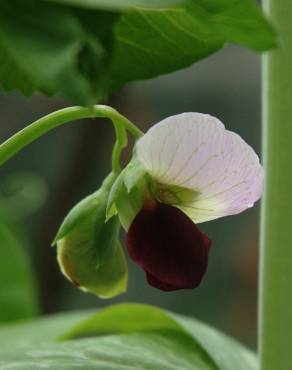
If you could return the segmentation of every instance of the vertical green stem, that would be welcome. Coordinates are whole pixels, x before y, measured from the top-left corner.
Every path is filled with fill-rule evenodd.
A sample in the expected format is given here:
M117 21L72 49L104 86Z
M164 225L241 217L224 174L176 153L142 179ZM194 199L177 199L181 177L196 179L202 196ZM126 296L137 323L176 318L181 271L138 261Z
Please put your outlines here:
M261 232L261 260L260 283L260 312L259 316L260 324L260 370L292 370L292 0L263 0L265 10L276 27L280 37L279 48L264 56L263 61L263 153L266 172L265 195L263 200Z

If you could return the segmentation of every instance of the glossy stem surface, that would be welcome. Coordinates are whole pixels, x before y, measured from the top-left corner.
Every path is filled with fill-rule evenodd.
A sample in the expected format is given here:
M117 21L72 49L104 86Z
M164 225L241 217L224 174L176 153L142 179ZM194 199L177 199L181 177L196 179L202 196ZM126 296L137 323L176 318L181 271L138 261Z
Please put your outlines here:
M260 370L292 370L292 0L263 0L264 10L275 26L279 35L279 47L263 56L263 157L266 174L265 187L265 193L262 204L261 231L261 250L259 324L259 336Z
M77 120L87 118L109 118L113 123L115 128L117 139L114 149L112 162L114 171L119 169L119 155L124 146L126 145L125 130L129 131L135 138L138 138L144 134L131 122L129 120L114 109L108 106L102 105L96 105L92 107L84 107L78 106L62 109L47 115L39 119L18 132L0 145L0 166L22 149L49 131L63 124Z

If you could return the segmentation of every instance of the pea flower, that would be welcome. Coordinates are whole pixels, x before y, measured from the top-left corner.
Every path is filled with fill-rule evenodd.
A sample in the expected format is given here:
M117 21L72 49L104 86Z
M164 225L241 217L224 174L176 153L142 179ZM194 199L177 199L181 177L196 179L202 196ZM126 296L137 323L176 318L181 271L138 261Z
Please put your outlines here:
M254 150L236 133L226 130L223 124L216 118L206 114L194 113L184 113L167 118L155 125L136 143L134 158L129 167L124 170L110 196L109 213L115 208L120 217L121 223L127 229L126 244L130 256L146 273L148 284L165 291L194 288L199 285L207 269L208 255L211 245L211 240L199 230L196 224L225 216L237 214L252 206L262 195L264 171Z

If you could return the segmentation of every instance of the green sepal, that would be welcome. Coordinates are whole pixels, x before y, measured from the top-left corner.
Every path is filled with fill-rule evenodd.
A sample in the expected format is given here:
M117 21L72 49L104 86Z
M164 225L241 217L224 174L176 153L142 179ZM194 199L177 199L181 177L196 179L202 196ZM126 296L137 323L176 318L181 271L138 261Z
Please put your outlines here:
M118 241L114 251L114 255L107 260L104 264L97 268L95 262L94 250L86 250L85 253L79 250L78 244L74 238L67 237L58 241L58 261L63 274L74 284L83 291L86 292L92 293L101 298L112 298L126 291L128 283L128 273L127 264L123 249Z
M106 211L106 222L108 222L113 216L117 215L116 201L121 194L121 190L124 185L123 184L124 179L123 176L123 171L122 171L114 183L109 194L107 206Z
M135 187L147 177L147 172L139 160L134 156L127 166L124 171L124 183L129 194L131 192L134 187Z
M61 269L65 276L82 290L91 292L101 297L109 297L125 291L127 283L127 270L126 263L121 248L117 247L120 227L118 217L112 217L109 222L105 222L107 204L110 190L117 176L115 173L111 173L104 181L100 189L84 199L71 210L63 222L54 241L57 245L58 261Z
M78 240L82 243L90 243L98 246L96 253L96 263L97 267L103 263L109 256L113 255L119 232L119 224L117 219L113 219L111 223L105 224L105 213L110 190L117 176L116 174L112 172L104 180L100 189L85 198L75 205L65 218L53 242L53 245L70 233L74 233Z
M109 195L106 213L106 220L109 221L114 215L118 214L121 223L124 229L127 231L132 221L142 207L144 202L149 180L149 176L139 161L134 156L133 158L117 178L112 187Z
M133 220L138 213L141 209L143 205L145 197L145 189L146 185L143 181L136 186L129 192L127 190L124 183L120 190L120 195L117 199L115 204L118 214L120 222L123 227L127 232Z

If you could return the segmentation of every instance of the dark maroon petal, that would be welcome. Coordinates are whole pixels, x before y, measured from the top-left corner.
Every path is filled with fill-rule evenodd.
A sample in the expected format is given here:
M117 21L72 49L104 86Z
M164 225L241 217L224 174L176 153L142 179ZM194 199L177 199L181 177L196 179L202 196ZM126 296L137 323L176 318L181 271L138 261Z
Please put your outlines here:
M150 274L150 273L146 271L146 276L148 284L158 289L165 291L171 291L178 290L177 286L172 285L164 282L158 279L154 276Z
M177 208L161 203L152 203L150 207L146 206L139 212L133 221L129 229L126 240L129 256L145 270L149 284L159 289L167 291L182 289L190 289L198 286L207 269L208 254L211 244L210 239L200 231L190 218Z

